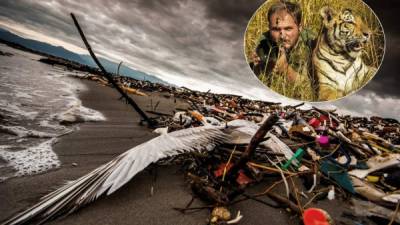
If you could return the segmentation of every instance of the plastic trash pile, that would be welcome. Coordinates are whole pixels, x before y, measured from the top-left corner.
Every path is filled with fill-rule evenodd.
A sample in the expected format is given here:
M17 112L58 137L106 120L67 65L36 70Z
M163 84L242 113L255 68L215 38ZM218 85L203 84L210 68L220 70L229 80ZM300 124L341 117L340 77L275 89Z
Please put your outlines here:
M362 218L357 223L338 221L342 224L363 224L400 223L399 203L400 195L400 134L400 125L397 120L377 117L366 118L337 115L335 112L314 108L305 111L298 108L302 105L284 107L277 103L246 100L238 96L197 92L184 88L177 88L119 77L120 84L145 92L164 92L166 97L185 99L190 107L186 109L176 109L174 116L160 115L157 119L161 129L171 131L199 126L229 126L233 128L234 144L217 146L213 151L180 156L172 160L181 163L186 173L186 177L194 193L209 204L211 215L209 222L213 224L238 223L243 216L238 212L235 218L229 211L229 206L245 199L253 200L265 196L277 204L264 203L272 207L283 207L300 216L306 224L312 224L310 220L313 210L321 210L312 208L313 203L325 199L330 200L339 199L347 203L352 210L351 214L357 218L371 217L380 222L366 222ZM271 115L277 115L280 119L265 136L245 165L232 174L231 169L242 156L255 132ZM246 193L247 188L255 185L266 185L265 191L251 195ZM246 124L239 133L235 128L238 124ZM178 210L185 212L192 210L189 206ZM327 219L324 224L333 224L332 219ZM274 191L279 188L284 191ZM276 178L272 183L271 178Z
M192 156L191 164L186 161L187 170L191 175L192 189L210 203L210 196L218 195L211 202L217 205L227 205L244 193L246 186L254 185L269 177L273 173L281 174L283 179L288 183L289 175L303 180L303 184L298 187L286 185L288 195L278 196L290 202L276 200L285 207L292 205L297 207L291 210L302 216L307 208L304 202L313 201L325 191L328 199L336 198L334 194L350 204L355 216L369 216L378 217L390 221L400 222L400 214L397 214L400 195L400 159L399 132L400 124L395 120L376 117L366 118L356 118L348 116L340 116L334 113L316 108L309 110L301 110L294 107L281 107L277 104L247 101L235 96L200 95L197 93L184 95L191 106L187 111L176 112L174 116L162 122L172 130L182 129L194 126L216 126L224 124L234 126L233 122L248 121L250 127L257 128L272 114L279 115L279 121L265 137L266 140L259 145L253 158L238 173L235 182L224 180L224 176L243 151L250 141L250 136L238 135L237 145L225 146L220 146L211 153L201 156ZM273 199L272 192L266 195Z

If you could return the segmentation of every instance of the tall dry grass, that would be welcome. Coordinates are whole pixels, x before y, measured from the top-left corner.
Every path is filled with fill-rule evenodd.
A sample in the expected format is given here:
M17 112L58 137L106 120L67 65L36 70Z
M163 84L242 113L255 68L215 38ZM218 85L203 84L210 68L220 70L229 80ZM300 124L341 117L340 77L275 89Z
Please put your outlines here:
M368 65L375 68L379 68L384 52L384 36L381 24L371 9L364 3L360 0L354 0L350 1L346 0L298 0L293 1L299 3L302 9L303 14L302 19L302 26L317 34L321 33L322 24L322 20L320 16L320 9L324 6L329 6L339 12L346 8L352 9L354 13L360 16L369 26L372 31L372 36L363 53L364 62ZM287 97L308 101L317 101L312 93L311 85L307 84L308 80L303 80L301 84L298 83L294 84L275 74L263 74L259 76L262 82L269 85L271 89ZM268 30L268 21L266 16L267 12L271 5L280 0L268 0L258 9L249 22L245 35L245 54L248 61L251 54L255 49L262 34ZM371 79L373 74L357 86L361 87Z

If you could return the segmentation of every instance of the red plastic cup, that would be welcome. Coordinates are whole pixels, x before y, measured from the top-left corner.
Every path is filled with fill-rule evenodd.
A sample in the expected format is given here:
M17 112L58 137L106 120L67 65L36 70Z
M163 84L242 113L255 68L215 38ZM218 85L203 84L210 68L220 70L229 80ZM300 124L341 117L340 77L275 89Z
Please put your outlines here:
M317 208L309 208L304 211L303 218L304 225L332 225L333 223L333 221L327 212L321 209Z
M319 127L321 123L321 121L316 118L312 118L309 122L309 126L310 125L315 128Z

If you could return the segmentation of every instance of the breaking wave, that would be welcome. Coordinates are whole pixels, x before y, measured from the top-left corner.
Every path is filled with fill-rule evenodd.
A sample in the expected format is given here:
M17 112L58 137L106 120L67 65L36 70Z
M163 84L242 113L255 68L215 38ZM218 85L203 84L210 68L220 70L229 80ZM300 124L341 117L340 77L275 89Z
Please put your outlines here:
M73 131L78 123L89 121L101 121L106 119L101 113L92 109L85 107L78 98L78 94L87 88L81 83L67 75L81 73L76 71L69 71L61 67L55 67L39 62L40 56L10 48L0 43L0 50L13 53L12 57L0 56L0 156L0 182L12 177L32 175L45 172L60 167L60 162L52 147L59 136Z

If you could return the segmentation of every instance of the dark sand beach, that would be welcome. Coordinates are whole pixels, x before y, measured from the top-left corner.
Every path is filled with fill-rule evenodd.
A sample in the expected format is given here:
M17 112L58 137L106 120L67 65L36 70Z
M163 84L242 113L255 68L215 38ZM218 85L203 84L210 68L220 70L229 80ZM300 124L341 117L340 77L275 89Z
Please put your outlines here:
M69 180L75 179L87 173L125 151L156 136L150 129L139 125L139 115L123 102L118 100L119 94L113 89L91 81L82 80L89 89L81 92L80 97L84 106L100 111L106 116L107 121L99 122L87 122L79 125L79 130L63 137L55 144L54 149L62 162L61 168L42 174L29 177L14 178L0 184L0 221L37 202L40 197ZM178 166L159 166L157 170L157 178L148 170L140 173L126 185L110 196L103 197L65 218L60 218L48 224L140 224L206 224L209 214L208 210L203 210L193 213L183 214L173 209L173 207L184 207L191 199L191 190L184 181L184 177ZM249 200L235 205L232 209L234 215L239 209L244 216L240 224L298 224L298 217L289 215L284 209L275 209L254 201ZM185 107L184 103L163 97L157 92L148 97L133 96L136 102L145 110L150 109L150 98L154 104L161 99L157 111L172 114L172 110L176 107ZM192 206L200 206L205 204L196 199ZM151 187L154 182L154 195L151 197ZM259 185L262 189L267 186Z

